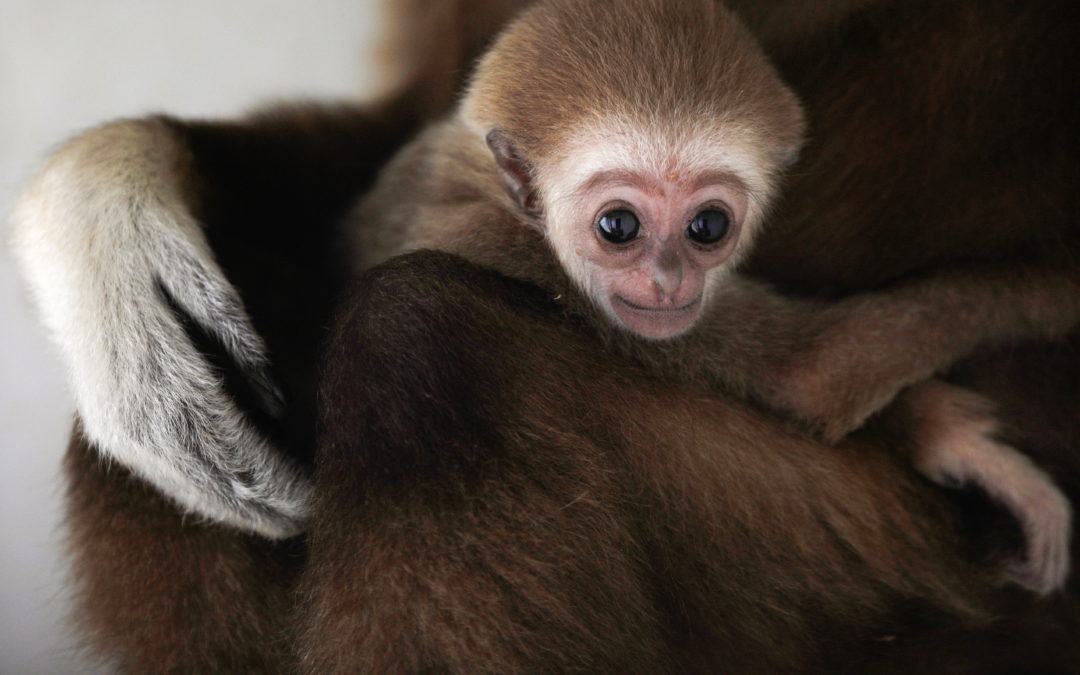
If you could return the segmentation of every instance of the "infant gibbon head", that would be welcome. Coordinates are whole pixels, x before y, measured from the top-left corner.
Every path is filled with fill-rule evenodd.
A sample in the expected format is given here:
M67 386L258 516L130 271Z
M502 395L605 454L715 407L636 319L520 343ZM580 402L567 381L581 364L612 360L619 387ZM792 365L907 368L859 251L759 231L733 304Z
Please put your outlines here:
M749 32L732 13L713 0L555 0L538 4L512 24L481 62L461 108L464 123L490 147L499 178L524 221L540 225L569 277L614 324L647 339L676 337L693 327L708 310L716 289L751 243L780 173L798 154L805 124L797 98L783 83Z

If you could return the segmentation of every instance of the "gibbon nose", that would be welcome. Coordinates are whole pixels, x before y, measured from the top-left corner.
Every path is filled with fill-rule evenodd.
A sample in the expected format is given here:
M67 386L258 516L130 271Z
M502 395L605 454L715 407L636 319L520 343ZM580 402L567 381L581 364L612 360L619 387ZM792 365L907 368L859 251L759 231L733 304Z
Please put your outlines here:
M672 247L668 247L658 256L653 269L653 286L656 291L658 303L673 303L682 285L684 277L684 266L678 251Z

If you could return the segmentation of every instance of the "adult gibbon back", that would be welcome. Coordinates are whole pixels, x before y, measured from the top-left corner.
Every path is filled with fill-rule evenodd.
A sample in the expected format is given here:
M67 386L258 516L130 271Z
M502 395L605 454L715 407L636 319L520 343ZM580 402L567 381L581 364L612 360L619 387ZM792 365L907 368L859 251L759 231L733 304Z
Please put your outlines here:
M68 458L74 544L83 597L81 620L95 647L130 672L642 672L874 672L1007 673L1022 667L1068 672L1080 657L1071 637L1080 621L1072 591L1049 602L997 590L998 567L1014 543L1000 517L979 512L977 501L950 499L911 472L888 427L874 427L832 450L801 437L743 404L663 380L612 355L584 325L569 322L546 293L443 254L417 253L372 270L343 300L323 362L321 446L317 459L310 538L276 543L224 527L188 522L169 502L119 467L105 468L85 442L75 441ZM642 409L656 411L656 419L643 424Z
M1055 641L1073 631L1078 618L1073 595L1048 604L996 592L994 564L1009 546L1006 528L973 528L944 496L906 470L903 455L889 449L904 437L881 426L832 450L795 435L741 403L660 378L611 354L586 324L567 321L558 302L542 289L516 282L445 254L422 252L398 258L365 275L345 299L324 358L322 425L308 566L301 580L302 663L308 672L444 672L737 673L886 672L1012 672L1017 668L1070 668L1080 662L1073 640Z

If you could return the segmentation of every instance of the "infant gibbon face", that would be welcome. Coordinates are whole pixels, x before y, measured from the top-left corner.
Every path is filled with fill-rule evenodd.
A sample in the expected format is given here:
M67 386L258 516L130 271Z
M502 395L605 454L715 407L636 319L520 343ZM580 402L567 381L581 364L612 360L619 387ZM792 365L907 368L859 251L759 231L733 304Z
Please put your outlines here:
M761 165L743 146L734 148L694 139L673 149L647 150L649 145L622 143L588 145L567 154L556 170L540 177L546 185L544 218L551 243L569 275L613 323L641 337L655 340L677 337L692 328L708 309L713 290L737 261L736 250L746 246L751 203L748 184L765 182L759 172L737 170Z

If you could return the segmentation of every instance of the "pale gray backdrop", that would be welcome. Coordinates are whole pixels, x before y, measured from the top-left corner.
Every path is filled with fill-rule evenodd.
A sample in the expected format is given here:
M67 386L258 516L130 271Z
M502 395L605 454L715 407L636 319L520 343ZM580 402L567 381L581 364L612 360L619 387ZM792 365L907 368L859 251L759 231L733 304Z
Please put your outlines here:
M375 37L383 23L378 0L0 0L0 219L4 244L0 249L0 598L0 675L22 675L109 672L80 659L64 626L66 599L63 589L58 467L73 410L61 367L39 328L15 272L6 246L7 218L20 185L50 147L79 130L111 118L161 112L200 117L232 116L268 100L298 97L355 98L375 89L379 75L373 65Z

